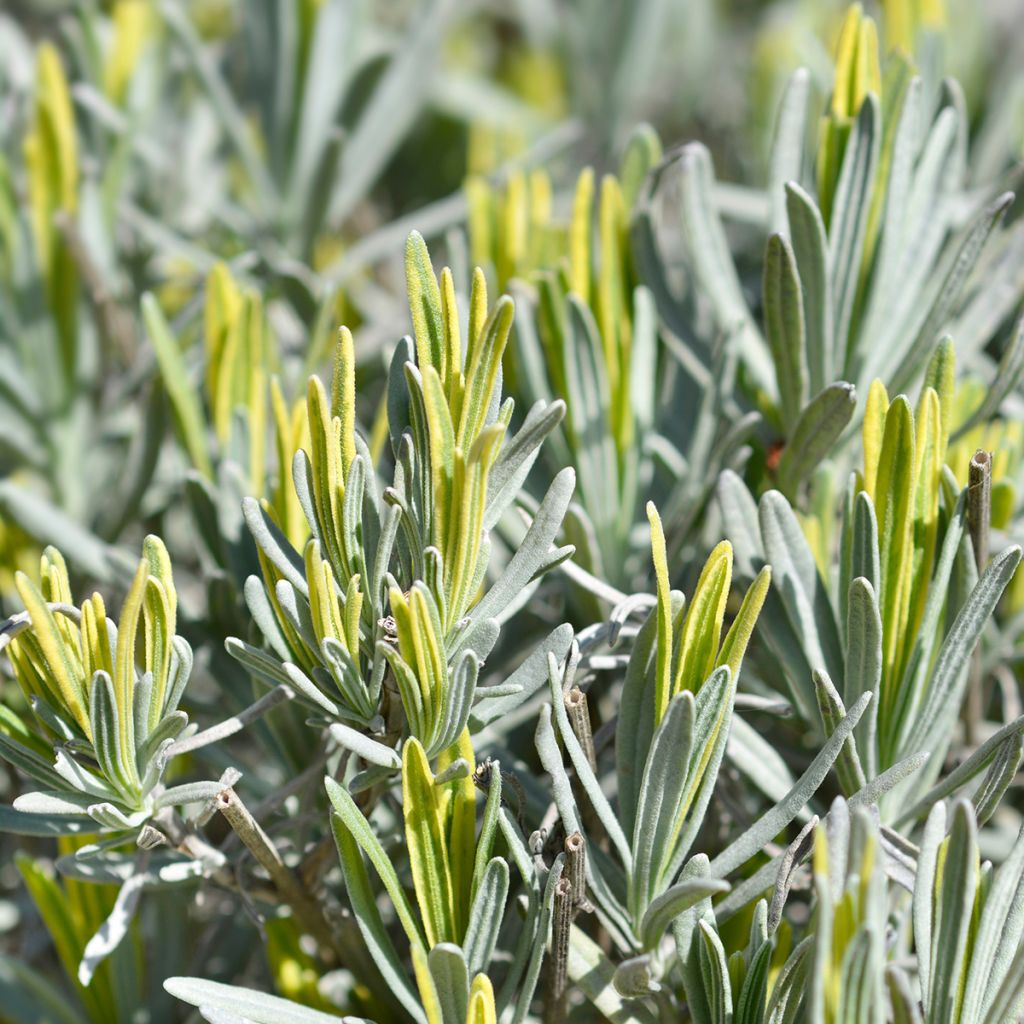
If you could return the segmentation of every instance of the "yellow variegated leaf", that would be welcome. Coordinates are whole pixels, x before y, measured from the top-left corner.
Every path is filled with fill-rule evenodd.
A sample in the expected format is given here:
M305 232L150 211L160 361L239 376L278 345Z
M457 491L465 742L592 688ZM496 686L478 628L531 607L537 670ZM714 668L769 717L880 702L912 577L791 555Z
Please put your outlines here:
M153 535L147 535L143 543L143 556L147 563L149 575L161 582L167 602L169 631L173 634L176 630L177 597L173 582L172 567L169 553L160 537Z
M431 947L441 942L456 942L460 941L453 902L453 889L445 826L438 798L438 791L423 748L415 737L409 737L403 748L402 789L406 839L414 887L428 943Z
M830 223L834 191L840 174L845 148L851 127L868 93L881 96L881 79L876 28L872 19L864 16L860 3L849 7L839 37L835 66L835 75L829 113L823 120L818 156L818 187L820 208L826 225Z
M902 396L897 396L887 410L877 473L875 503L879 523L880 563L882 575L880 601L883 626L883 675L890 680L897 664L899 648L902 637L899 627L901 611L904 606L904 588L910 586L913 566L913 527L916 449L913 417L908 401Z
M953 411L956 381L955 349L952 340L947 336L942 339L933 354L926 369L921 399L919 403L918 415L920 415L920 406L926 388L931 388L937 393L940 412L940 442L937 454L940 465L944 463L954 416Z
M151 575L147 580L144 595L143 615L145 646L145 670L152 673L153 683L153 694L148 717L148 727L151 731L158 723L162 715L172 651L171 640L174 634L167 595L162 583Z
M599 287L596 298L597 312L610 388L613 394L617 391L623 353L619 347L625 347L622 337L624 311L621 251L626 218L621 190L615 177L609 174L602 177L599 206Z
M732 547L728 541L721 541L712 552L705 564L691 600L679 642L678 661L672 689L672 697L683 690L696 693L714 668L731 581L732 563Z
M270 392L278 470L272 501L275 518L285 535L295 548L301 550L308 536L309 528L292 481L292 465L295 454L301 448L310 448L308 421L305 403L297 401L289 413L279 380L276 376L271 379Z
M454 280L451 270L445 266L440 274L440 286L444 335L443 361L440 376L446 390L450 392L453 382L459 379L462 369L462 355L461 334Z
M104 604L101 596L97 593L83 603L81 610L81 628L84 677L88 687L95 673L102 670L112 675L113 669L112 665L110 640Z
M474 175L467 179L464 186L467 202L467 220L471 262L477 267L488 265L492 260L493 244L492 211L492 189L485 178Z
M434 544L443 552L453 510L453 492L456 467L456 444L454 430L440 377L432 366L427 366L423 368L423 394L429 441L429 461L433 500L432 532Z
M881 76L878 53L877 30L872 18L864 16L860 3L854 3L849 9L841 31L836 60L835 79L832 101L832 112L839 117L849 119L856 116L865 98L869 92L879 96L881 92Z
M343 479L347 479L348 473L356 456L355 433L355 364L354 341L350 331L344 326L339 329L339 336L335 354L332 388L331 415L341 421L341 463Z
M354 659L358 659L359 653L359 625L363 601L363 596L360 590L360 574L354 574L349 580L346 591L344 614L344 639L346 647Z
M74 213L77 207L78 189L77 146L72 101L60 56L54 44L45 41L38 49L37 59L35 125L26 142L32 154L30 187L35 215L45 217L44 222L37 222L37 240L48 239L52 230L49 217L56 209Z
M488 298L486 277L478 265L474 270L471 283L467 349L465 364L467 368L478 361L477 350L483 340L483 334L488 316ZM461 421L461 416L457 416L453 405L453 420Z
M744 655L758 617L765 601L771 582L771 568L765 565L759 572L745 594L741 606L720 650L716 666L728 665L734 679L738 677Z
M528 219L528 208L526 190L526 180L522 171L518 168L510 175L506 187L503 206L499 220L498 249L496 256L496 264L500 281L507 281L521 274L524 266L527 243Z
M921 26L927 29L941 29L946 26L947 20L945 0L918 0L918 14Z
M78 164L74 116L70 93L58 51L50 42L44 42L38 49L33 120L24 144L30 217L38 260L45 282L47 298L57 327L63 373L69 385L75 372L78 340L76 321L78 298L78 274L70 252L55 224L54 215L60 212L73 217L78 206Z
M55 547L49 546L44 550L40 563L40 589L45 599L49 602L72 604L72 597L66 563L60 552Z
M646 507L651 533L652 557L655 570L657 590L657 642L655 696L655 727L661 722L667 710L672 688L671 664L673 644L673 627L669 578L665 539L661 519L653 502L648 502Z
M42 669L49 688L55 687L63 705L87 737L91 737L87 708L87 699L80 668L77 676L75 662L79 657L66 643L42 594L22 572L16 573L16 589L25 609L28 613L32 624L32 638L37 645L44 662Z
M270 354L269 337L260 294L254 290L246 294L241 325L244 341L240 349L240 362L236 369L236 376L240 384L239 393L235 406L243 408L247 416L249 440L249 476L252 488L258 494L263 493L266 464L267 407L266 395Z
M414 973L427 1024L444 1024L443 1015L440 1000L434 980L430 971L426 953L422 946L419 942L414 942L411 947L411 951Z
M915 428L916 441L915 464L917 471L913 533L914 546L911 585L907 587L901 623L905 646L904 657L908 656L916 637L924 611L938 541L943 439L941 422L942 416L939 397L930 386L922 392ZM901 674L904 666L902 661L898 668Z
M438 771L442 771L459 758L465 759L469 767L468 775L442 787L441 804L443 818L447 824L447 835L456 923L460 937L466 935L472 901L473 877L476 852L476 787L472 778L475 767L474 752L468 729L464 729L458 740L453 746L442 752L438 759Z
M452 490L453 513L444 552L448 604L446 626L451 626L465 615L475 596L470 590L476 578L481 549L486 504L488 475L497 457L505 431L504 424L495 423L483 431L473 444L468 460L464 460L460 449L456 449L455 468Z
M876 483L883 436L885 428L885 420L889 405L888 395L882 381L875 379L870 386L866 403L864 419L862 427L862 438L864 457L864 489L871 499L876 501Z
M234 358L229 349L237 344L236 326L241 314L242 294L225 263L217 262L206 277L206 297L204 305L204 342L206 350L206 383L208 398L213 411L214 429L221 443L227 443L230 427L230 404L227 393L222 399L222 382L232 376Z
M338 566L346 564L341 542L342 507L345 490L345 480L342 464L342 424L340 419L332 416L325 389L318 377L310 376L307 394L307 410L311 445L310 456L313 481L313 501L322 539L327 549L328 560Z
M470 989L470 995L467 1016L467 1024L496 1024L497 1018L493 988L489 978L480 972L473 979Z
M409 236L406 247L405 266L409 305L414 329L417 362L421 370L430 365L441 374L444 366L445 335L440 290L432 268L428 250L421 235L414 231Z
M128 85L141 57L149 32L150 17L152 12L151 5L144 0L118 0L112 11L113 36L104 66L103 73L104 90L112 102L119 105L123 103Z
M495 305L467 361L465 379L466 394L462 406L456 437L458 444L464 448L472 444L484 426L488 410L491 404L501 367L502 357L506 349L514 318L514 305L508 296L502 296Z
M316 539L310 538L304 551L305 571L309 589L310 613L314 630L317 638L321 642L326 638L344 639L346 635L333 572L329 562L321 558L320 547Z
M66 563L61 553L53 546L46 547L40 560L40 590L45 602L74 605ZM83 676L83 663L79 655L80 630L70 619L63 615L55 615L54 621L63 644L66 656L76 678Z
M569 237L569 277L570 289L586 303L590 302L591 286L592 252L592 213L594 198L594 171L590 168L585 168L579 176L574 197Z
M437 635L424 591L418 584L410 591L408 598L395 588L390 591L391 612L395 620L399 652L414 677L428 732L432 733L445 699L447 683L447 670L443 648ZM422 739L428 743L432 737L426 734Z
M549 249L552 209L552 192L550 176L543 168L535 168L529 175L528 180L530 233L528 243L527 268L531 270L547 265L553 261Z
M887 0L883 7L884 20L883 24L886 43L890 48L899 49L907 53L912 53L914 49L915 33L915 22L913 9L916 5L914 0Z
M113 688L118 714L119 746L129 761L133 761L132 754L135 748L133 718L135 683L135 662L136 640L139 622L142 615L149 574L148 562L144 557L140 562L131 586L123 604L118 626L114 665Z

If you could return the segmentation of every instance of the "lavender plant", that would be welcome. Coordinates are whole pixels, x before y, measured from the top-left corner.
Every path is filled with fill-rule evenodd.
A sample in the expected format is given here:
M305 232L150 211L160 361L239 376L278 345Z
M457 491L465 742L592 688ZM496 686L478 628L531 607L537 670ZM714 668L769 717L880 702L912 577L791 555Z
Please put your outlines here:
M761 30L757 81L783 81L776 120L737 136L741 113L686 92L731 184L714 179L710 144L661 145L680 128L644 91L664 70L637 57L679 26L666 5L639 3L607 22L542 0L511 12L428 2L412 10L328 0L245 5L118 2L35 21L18 7L0 16L13 119L0 125L0 511L0 757L0 1022L112 1022L517 1024L607 1020L619 1024L976 1024L1024 1020L1024 827L1017 775L1024 755L1021 465L1024 280L1012 120L1014 65L961 87L946 71L972 64L951 26L984 21L938 4L886 3L878 31L871 7L836 11L831 40L797 46L813 67L784 73L781 22ZM746 51L708 4L692 6L687 44L709 83L708 54ZM608 55L607 82L580 61ZM468 149L453 171L440 153Z

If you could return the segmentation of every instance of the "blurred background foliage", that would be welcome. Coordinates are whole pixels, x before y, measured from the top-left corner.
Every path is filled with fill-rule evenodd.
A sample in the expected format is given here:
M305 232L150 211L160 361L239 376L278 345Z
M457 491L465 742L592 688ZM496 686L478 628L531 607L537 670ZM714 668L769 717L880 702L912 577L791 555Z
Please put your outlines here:
M832 94L847 10L841 0L648 0L600 4L551 0L117 0L111 3L7 0L0 24L0 611L17 612L16 571L36 577L46 544L62 548L75 593L100 584L115 606L129 589L144 534L164 537L174 566L180 632L197 654L189 714L218 719L252 702L253 680L223 649L226 636L253 637L242 586L262 566L239 505L253 494L299 551L309 532L289 482L294 453L309 446L306 377L328 370L339 323L354 331L357 420L375 460L389 461L386 374L397 340L409 331L402 260L408 233L418 230L467 296L472 265L482 266L492 295L512 293L518 314L503 366L517 428L534 401L566 398L568 412L534 467L526 489L538 501L560 466L575 465L581 477L562 532L577 549L574 570L548 580L520 619L532 636L567 618L582 629L626 596L654 592L644 501L653 495L662 509L670 563L686 568L687 594L720 530L710 493L722 469L738 469L755 495L776 484L794 501L814 556L824 570L834 562L846 473L862 465L856 452L823 469L777 464L801 407L786 408L785 372L740 365L719 340L725 330L692 287L678 302L688 329L674 333L634 237L636 208L646 206L667 278L690 266L690 229L650 186L680 143L700 138L714 171L709 185L746 315L760 322L779 111L795 68L807 68L805 135L847 139L861 100ZM1024 5L1017 0L895 0L866 4L881 43L859 34L849 81L881 92L886 131L887 55L902 54L923 75L927 116L954 106L964 129L948 159L962 168L949 223L959 230L990 196L1019 184L1024 147ZM1024 236L1017 199L982 269L997 276L997 292L970 286L958 314L969 351L959 353L948 462L961 486L976 446L994 450L993 526L1019 541L1024 446L1019 392L977 414L1008 350L1024 292ZM0 950L34 963L48 955L18 868L41 915L60 905L83 945L104 915L73 880L57 882L31 860L14 863L6 836L0 849ZM264 797L303 763L302 714L286 707L256 727L262 744L230 744L230 756ZM269 969L281 993L316 1006L307 955L280 920L268 938ZM249 963L246 921L217 920L208 977L239 977ZM88 1020L113 1020L118 973L106 966L97 986L79 993ZM1024 581L1018 573L990 647L1020 644ZM524 529L512 514L495 529L493 558L507 562ZM146 905L139 927L184 928L164 895ZM184 944L167 941L160 976L183 971ZM752 650L751 688L765 695L766 653ZM525 648L520 636L501 639L495 662ZM958 79L963 93L939 98L945 75ZM5 766L0 783L9 801L18 782ZM852 438L864 414L865 386L848 433ZM819 199L835 184L818 165ZM4 701L23 699L5 677ZM153 988L152 1013L169 998Z

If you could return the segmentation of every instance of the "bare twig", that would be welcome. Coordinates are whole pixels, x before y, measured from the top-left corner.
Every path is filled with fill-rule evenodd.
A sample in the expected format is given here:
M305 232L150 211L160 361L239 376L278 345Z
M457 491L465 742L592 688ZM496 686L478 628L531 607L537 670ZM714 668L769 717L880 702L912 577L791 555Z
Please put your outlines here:
M565 697L565 703L571 725L591 768L596 771L597 767L597 762L586 694L578 686L574 686Z
M980 449L975 452L970 462L968 488L968 519L970 532L978 573L982 573L987 565L989 558L989 539L991 520L991 468L992 462L990 453Z
M565 862L565 875L573 886L574 915L579 912L589 912L594 909L587 898L586 865L586 841L582 833L576 831L567 837L564 842Z
M978 574L983 572L989 560L989 540L991 521L991 454L979 448L970 461L968 487L968 522ZM980 647L975 651L971 662L966 699L963 712L964 734L966 745L972 746L976 745L979 727L984 711L981 653Z
M291 908L298 922L319 943L322 958L333 963L335 945L333 932L323 915L320 906L287 866L272 841L249 812L232 787L226 787L217 798L218 808L234 831L257 861L267 872L282 897Z
M569 945L574 901L573 885L567 877L563 876L556 885L552 923L551 954L548 979L549 991L544 1010L544 1024L562 1024L566 1020Z

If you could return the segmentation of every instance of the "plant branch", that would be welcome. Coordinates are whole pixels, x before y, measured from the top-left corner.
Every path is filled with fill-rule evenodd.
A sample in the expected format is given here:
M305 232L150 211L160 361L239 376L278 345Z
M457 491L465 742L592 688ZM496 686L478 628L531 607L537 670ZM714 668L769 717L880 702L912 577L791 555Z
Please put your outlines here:
M217 797L217 806L231 827L257 861L267 872L285 901L291 908L300 924L319 944L322 958L329 963L336 959L334 935L317 902L286 865L272 841L245 806L232 787L227 787Z
M974 453L969 466L968 493L968 522L978 575L983 572L989 560L989 547L991 520L991 473L992 459L987 451L979 449ZM979 727L984 714L984 705L982 689L983 678L980 644L973 654L970 665L968 685L963 716L965 743L972 748L977 742Z
M295 693L285 685L278 685L239 714L231 717L214 726L178 741L169 748L168 757L172 758L222 740L240 731L247 725L261 717L278 705L293 698Z

